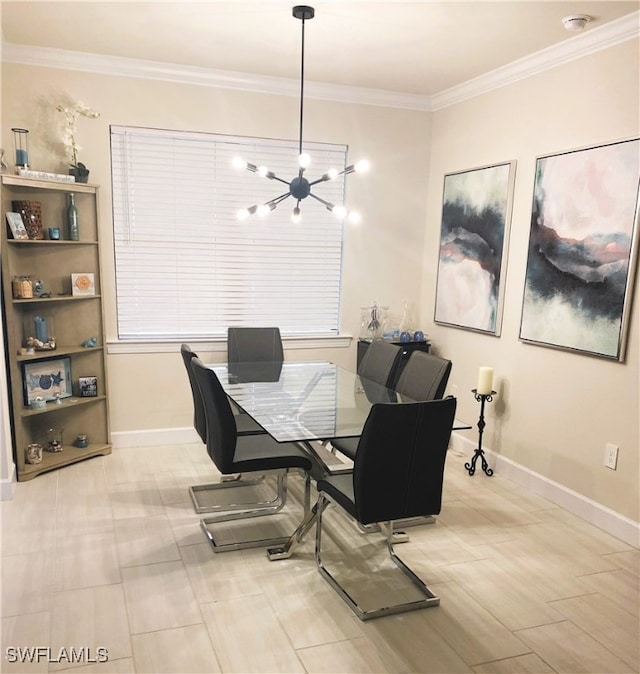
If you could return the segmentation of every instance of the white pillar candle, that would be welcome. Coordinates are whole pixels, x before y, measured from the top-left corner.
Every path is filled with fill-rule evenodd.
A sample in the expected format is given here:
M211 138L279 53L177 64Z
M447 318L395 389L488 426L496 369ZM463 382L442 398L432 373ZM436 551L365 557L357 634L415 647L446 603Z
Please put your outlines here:
M480 367L479 371L477 389L477 393L486 395L491 394L492 390L493 382L493 369L490 367Z

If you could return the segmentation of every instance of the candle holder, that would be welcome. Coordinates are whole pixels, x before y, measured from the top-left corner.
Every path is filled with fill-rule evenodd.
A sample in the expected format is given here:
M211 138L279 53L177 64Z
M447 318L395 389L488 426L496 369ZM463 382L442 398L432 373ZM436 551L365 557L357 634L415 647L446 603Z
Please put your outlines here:
M11 130L14 136L15 156L15 163L16 169L29 169L28 146L27 140L29 131L27 129L19 128L12 128Z
M484 415L485 402L492 402L494 396L497 392L493 390L489 393L478 393L476 388L471 390L474 395L476 400L481 403L479 420L477 425L479 433L478 447L475 449L474 454L470 462L465 463L465 467L468 471L470 476L474 475L476 468L476 463L480 457L483 472L488 476L492 476L494 471L490 468L486 460L482 446L482 437L485 426Z

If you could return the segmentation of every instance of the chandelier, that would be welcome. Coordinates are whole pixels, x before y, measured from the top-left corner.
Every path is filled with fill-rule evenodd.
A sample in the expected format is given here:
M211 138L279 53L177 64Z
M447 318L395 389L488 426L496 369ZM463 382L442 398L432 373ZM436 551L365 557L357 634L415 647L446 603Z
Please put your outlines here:
M343 205L337 205L325 200L313 193L313 187L321 183L333 180L340 176L356 172L366 172L369 168L368 160L362 160L339 171L332 167L317 179L310 181L305 177L304 173L311 163L311 157L303 151L304 54L305 26L305 21L312 19L315 14L314 7L299 5L292 8L292 16L302 21L302 37L301 62L299 130L298 157L298 175L289 181L282 179L265 166L257 166L239 157L234 158L233 165L240 169L246 169L267 179L277 181L287 186L287 191L260 205L256 204L238 212L238 219L243 220L254 214L264 216L271 212L282 202L290 197L297 201L292 213L292 222L300 222L301 218L300 204L303 199L310 197L321 203L339 219L346 218L353 222L360 222L360 215L356 212L348 212Z

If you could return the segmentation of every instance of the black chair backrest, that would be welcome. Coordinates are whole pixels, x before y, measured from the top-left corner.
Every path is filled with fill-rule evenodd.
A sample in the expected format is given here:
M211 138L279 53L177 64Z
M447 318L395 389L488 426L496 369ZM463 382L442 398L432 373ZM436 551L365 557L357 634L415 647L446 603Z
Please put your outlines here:
M198 355L191 350L187 344L181 344L181 353L188 376L192 394L194 411L194 416L193 421L194 427L200 437L202 442L206 444L206 421L204 407L199 388L195 380L191 366L191 360Z
M423 401L441 399L444 395L452 367L452 361L424 352L414 351L408 360L401 373L396 386L396 390L400 395L402 399L406 398L416 401Z
M457 400L451 396L444 399L413 403L397 403L377 404L372 407L360 438L354 465L353 481L356 516L362 524L438 514L441 509L443 477L447 449L453 425Z
M199 358L193 357L190 364L194 377L201 394L206 422L206 441L208 454L222 474L227 474L233 472L232 466L234 458L237 439L237 428L233 413L227 396L215 372L205 366Z
M284 358L283 346L279 327L229 327L227 333L227 363L248 362L282 362Z
M402 351L400 347L384 340L374 340L367 349L362 359L358 368L358 375L363 378L384 386L388 386L394 379L395 373L402 357Z

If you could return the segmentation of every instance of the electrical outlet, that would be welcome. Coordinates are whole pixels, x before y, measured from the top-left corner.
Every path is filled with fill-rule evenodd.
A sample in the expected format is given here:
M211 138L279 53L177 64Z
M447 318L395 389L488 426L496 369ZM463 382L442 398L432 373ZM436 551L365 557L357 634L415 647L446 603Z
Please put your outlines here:
M618 452L619 448L615 445L608 443L605 449L604 466L613 470L616 470L618 456Z

